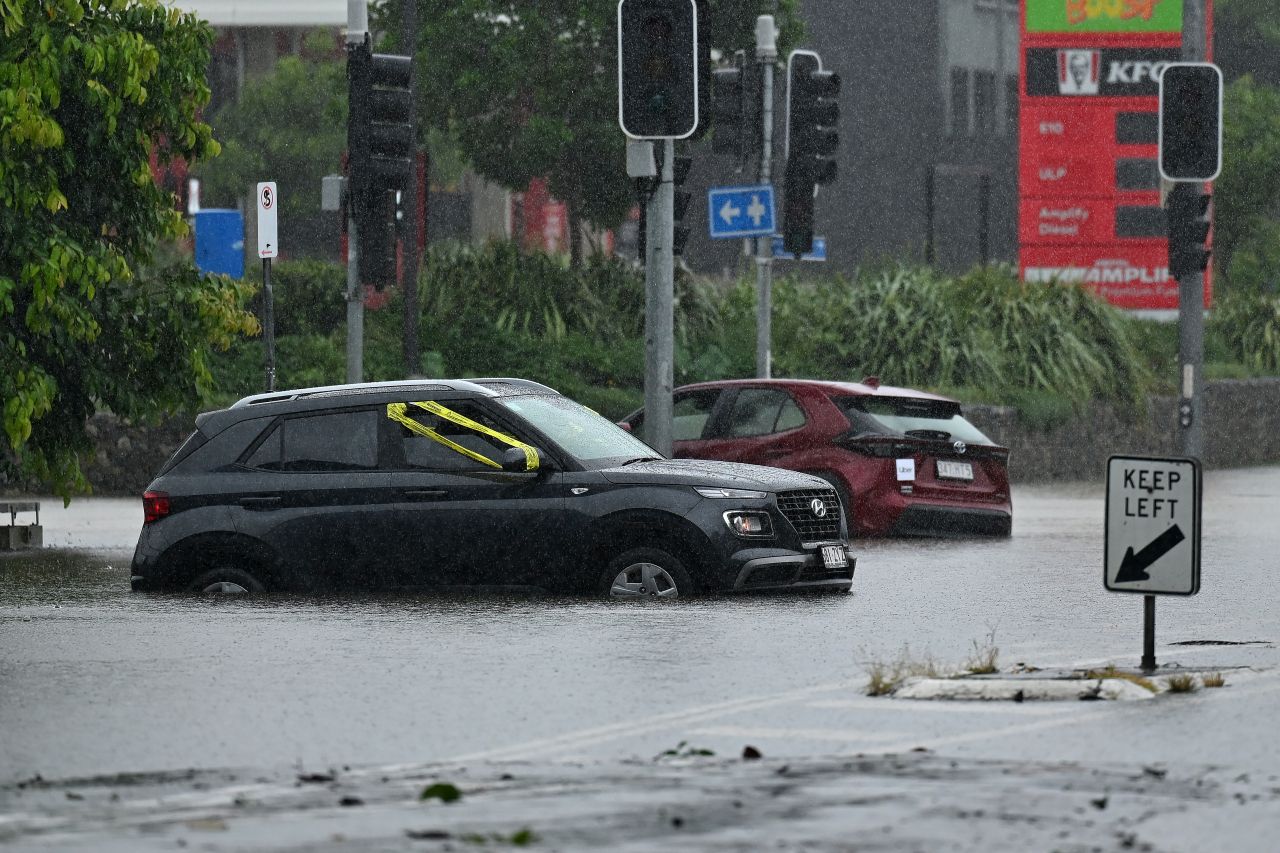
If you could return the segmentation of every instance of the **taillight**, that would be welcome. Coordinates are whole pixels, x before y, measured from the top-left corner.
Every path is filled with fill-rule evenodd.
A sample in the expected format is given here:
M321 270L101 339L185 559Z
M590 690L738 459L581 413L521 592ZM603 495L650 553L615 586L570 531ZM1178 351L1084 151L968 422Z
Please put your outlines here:
M170 512L170 498L167 492L147 491L143 494L144 516L144 523L150 523L167 516Z

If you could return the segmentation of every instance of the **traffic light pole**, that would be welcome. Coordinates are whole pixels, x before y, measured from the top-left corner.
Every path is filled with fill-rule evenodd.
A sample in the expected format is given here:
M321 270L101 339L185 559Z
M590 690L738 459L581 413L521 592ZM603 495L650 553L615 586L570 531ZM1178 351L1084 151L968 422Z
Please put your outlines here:
M1179 362L1181 369L1179 411L1183 455L1198 459L1202 457L1204 440L1202 375L1203 371L1205 272L1196 269L1179 276ZM1185 0L1183 7L1182 57L1184 61L1200 62L1205 60L1207 51L1206 0ZM1194 184L1196 194L1202 191L1202 184Z
M672 454L672 421L674 374L674 323L673 319L674 231L674 140L665 138L661 143L663 152L659 184L647 200L645 277L646 289L646 348L644 393L645 399L644 438L649 445L666 457Z
M348 236L346 301L347 307L346 375L347 383L358 383L363 381L363 291L360 283L358 245L357 202L354 181L349 178L347 183ZM348 0L348 23L346 40L349 65L352 60L352 53L364 47L368 26L367 0Z
M761 158L758 184L768 186L771 182L771 174L773 139L774 68L777 57L776 32L772 15L761 15L756 20L756 57L762 71L762 105ZM771 378L772 252L772 236L756 237L757 311L756 374L758 378Z

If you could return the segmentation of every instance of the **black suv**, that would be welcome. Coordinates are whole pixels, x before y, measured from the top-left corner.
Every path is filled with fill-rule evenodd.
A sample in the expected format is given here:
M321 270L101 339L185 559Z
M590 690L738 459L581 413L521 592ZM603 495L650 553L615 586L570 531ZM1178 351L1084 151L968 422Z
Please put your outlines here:
M214 591L374 589L468 586L537 587L555 591L672 597L698 591L790 588L849 591L855 566L838 498L826 481L773 468L694 460L667 461L627 431L545 386L518 378L374 383L271 393L244 398L229 408L197 416L196 430L170 459L144 495L145 521L132 563L132 589Z

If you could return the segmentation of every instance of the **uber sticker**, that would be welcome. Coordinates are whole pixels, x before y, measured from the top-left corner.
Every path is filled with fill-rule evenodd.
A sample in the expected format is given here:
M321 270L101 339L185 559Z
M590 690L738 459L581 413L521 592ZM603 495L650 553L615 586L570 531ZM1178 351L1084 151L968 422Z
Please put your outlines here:
M915 478L915 463L914 458L900 458L896 462L897 481L913 481Z

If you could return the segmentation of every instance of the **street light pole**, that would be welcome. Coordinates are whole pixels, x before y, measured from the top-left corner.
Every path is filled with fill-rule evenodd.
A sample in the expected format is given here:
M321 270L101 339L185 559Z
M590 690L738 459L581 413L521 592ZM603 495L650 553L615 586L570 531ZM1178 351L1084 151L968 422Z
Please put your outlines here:
M356 214L357 178L353 170L347 182L348 236L348 261L346 298L347 314L346 369L346 382L357 383L363 381L363 290L360 284L357 223L359 218ZM349 66L355 50L363 50L368 33L368 11L367 0L348 0L348 24L346 38Z
M761 157L759 173L759 185L769 185L771 181L773 130L774 74L777 55L777 32L772 15L762 15L757 18L755 33L756 41L756 58L762 73L762 116ZM757 311L756 376L768 379L771 375L771 341L772 235L756 237Z
M1180 381L1179 419L1183 455L1199 459L1203 456L1204 440L1203 362L1204 340L1204 307L1205 273L1198 268L1179 277L1179 362L1181 370ZM1204 62L1207 53L1206 0L1183 0L1182 60L1192 62ZM1204 187L1195 183L1194 190L1198 195Z

